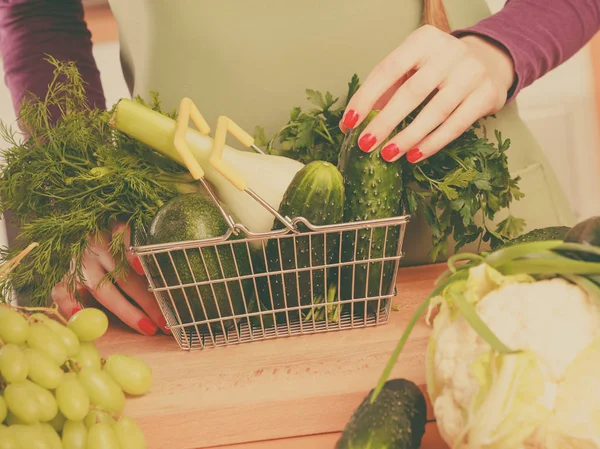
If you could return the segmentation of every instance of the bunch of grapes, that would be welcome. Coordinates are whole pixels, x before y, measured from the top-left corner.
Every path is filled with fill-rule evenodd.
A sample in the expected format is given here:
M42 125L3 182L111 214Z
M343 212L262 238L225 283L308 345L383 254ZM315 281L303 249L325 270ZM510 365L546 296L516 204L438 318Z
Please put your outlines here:
M151 388L152 374L150 367L140 359L132 356L113 354L103 360L94 342L104 334L109 326L107 316L100 309L86 308L73 315L68 322L58 315L62 323L47 314L0 304L0 449L146 449L146 443L142 431L133 419L123 414L127 395L143 395ZM55 313L57 309L42 309Z

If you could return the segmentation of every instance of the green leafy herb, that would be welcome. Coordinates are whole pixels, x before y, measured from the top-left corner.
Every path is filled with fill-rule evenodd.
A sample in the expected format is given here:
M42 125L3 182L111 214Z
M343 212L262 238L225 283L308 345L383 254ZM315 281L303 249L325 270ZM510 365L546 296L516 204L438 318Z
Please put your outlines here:
M295 107L291 110L289 123L270 139L266 138L266 133L262 127L256 127L255 136L257 145L266 147L266 153L286 156L300 161L306 164L315 160L327 161L333 164L337 164L338 152L344 137L339 128L339 124L348 101L359 88L359 78L355 74L348 85L348 91L345 104L338 105L339 98L335 97L329 92L323 93L310 89L306 90L307 98L313 106L317 106L307 111L302 111L300 107Z
M48 58L55 68L53 80L44 99L35 98L22 105L19 121L22 129L27 130L27 136L20 139L3 123L1 133L10 146L4 153L5 163L0 172L0 207L2 211L11 211L16 225L20 228L19 245L2 251L1 260L7 261L32 241L39 244L0 285L4 293L13 288L26 300L37 306L47 303L54 286L64 279L71 292L75 292L76 281L83 281L82 260L89 243L89 236L109 233L115 220L127 223L134 227L147 225L162 204L179 193L196 191L199 187L183 167L152 151L137 141L108 127L112 112L92 109L87 105L83 81L75 65ZM125 256L124 238L121 233L111 244L110 248L116 261L116 268L106 276L106 281L124 275L128 268ZM158 97L153 94L149 107L160 111Z
M474 124L459 137L435 155L417 164L410 164L403 158L398 162L406 188L400 198L406 213L413 214L421 209L434 235L430 255L432 262L447 251L450 236L455 240L455 251L467 244L480 240L495 246L517 236L524 230L525 221L510 214L494 228L489 224L499 212L509 208L512 201L520 199L524 196L518 187L519 177L512 178L509 171L506 154L510 144L510 139L503 139L500 132L494 131L496 143L491 142L485 135L483 120ZM338 127L348 101L360 86L358 76L354 75L348 85L348 93L345 104L340 105L330 92L322 93L310 89L306 89L307 99L316 107L304 112L299 106L292 109L289 122L269 140L262 128L258 127L255 136L259 145L266 146L267 153L282 155L307 163L316 160L323 160L337 165L339 152L344 136ZM420 106L407 117L399 127L398 131L409 125L424 106ZM482 136L478 135L478 130L484 131Z

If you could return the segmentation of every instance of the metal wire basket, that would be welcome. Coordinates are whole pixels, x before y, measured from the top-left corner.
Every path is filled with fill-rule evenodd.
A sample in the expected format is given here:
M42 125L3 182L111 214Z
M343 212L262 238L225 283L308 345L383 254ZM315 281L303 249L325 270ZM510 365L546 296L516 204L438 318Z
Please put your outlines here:
M274 338L380 325L388 321L404 235L407 216L315 227L300 217L292 222L306 230L294 233L284 228L283 233L254 234L240 225L235 226L246 235L240 239L231 231L220 238L160 245L140 245L135 248L169 327L181 349L190 349L219 346ZM369 253L359 256L356 243L362 239L375 240L374 236L384 239L383 246L369 244ZM216 272L207 269L207 262L216 261L219 268ZM279 258L269 257L275 247Z
M395 284L408 216L404 216L322 226L317 226L300 217L293 220L282 216L259 196L241 182L237 174L223 167L220 157L225 140L224 133L217 127L212 163L225 177L238 185L283 223L283 229L257 234L234 220L223 208L208 183L204 181L204 172L189 154L183 134L183 125L190 117L203 120L194 105L183 99L176 131L175 144L193 175L199 179L229 225L229 229L224 235L211 239L163 244L148 244L145 229L136 229L133 251L140 259L149 283L175 339L183 350L222 346L275 338L381 325L388 321ZM227 129L241 141L261 152L243 131L234 126ZM203 122L196 125L200 129L209 129ZM218 124L231 122L222 116Z

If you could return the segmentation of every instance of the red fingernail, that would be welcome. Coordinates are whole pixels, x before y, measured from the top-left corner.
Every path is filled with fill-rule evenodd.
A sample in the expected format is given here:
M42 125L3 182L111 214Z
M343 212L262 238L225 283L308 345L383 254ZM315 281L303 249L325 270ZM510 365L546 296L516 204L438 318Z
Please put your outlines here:
M348 110L345 116L343 123L345 127L349 129L353 128L356 124L358 120L358 116L356 112L353 110Z
M133 257L131 265L135 272L140 275L144 275L144 271L139 258L137 257Z
M412 149L407 153L406 158L410 163L414 163L421 159L423 155L419 149Z
M74 315L81 310L81 307L74 307L72 310L71 315Z
M388 162L390 162L396 157L397 157L400 152L400 151L397 145L393 143L386 145L382 150L381 153L382 158Z
M152 335L156 334L157 330L157 326L150 320L146 318L142 318L138 323L138 326L142 332L143 333L147 335Z
M370 134L366 134L360 138L358 144L359 147L362 151L367 152L372 148L376 141L376 137Z
M166 321L164 317L159 318L159 322L161 329L165 334L170 335L171 335L171 331L167 327Z

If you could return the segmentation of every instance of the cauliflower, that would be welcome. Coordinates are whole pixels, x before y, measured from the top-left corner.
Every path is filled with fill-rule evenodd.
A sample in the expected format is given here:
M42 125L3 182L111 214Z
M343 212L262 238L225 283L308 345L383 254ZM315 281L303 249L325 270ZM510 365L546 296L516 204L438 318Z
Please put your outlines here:
M561 278L536 280L528 275L504 276L488 265L482 264L469 269L468 278L450 283L432 304L441 306L433 324L433 331L427 354L427 387L440 432L444 440L454 448L485 449L568 449L600 449L600 379L597 373L600 368L600 308L581 287ZM456 294L472 306L481 320L498 339L512 351L499 352L483 339L461 312Z

